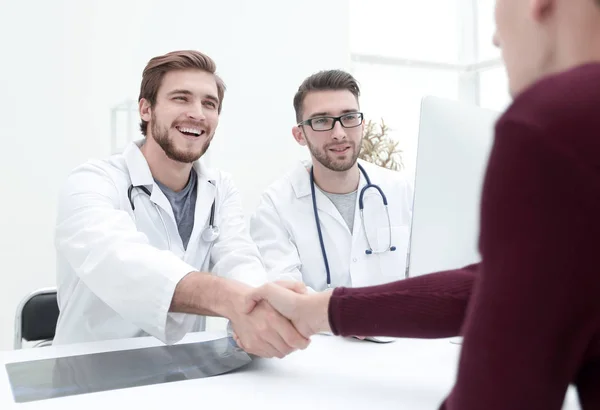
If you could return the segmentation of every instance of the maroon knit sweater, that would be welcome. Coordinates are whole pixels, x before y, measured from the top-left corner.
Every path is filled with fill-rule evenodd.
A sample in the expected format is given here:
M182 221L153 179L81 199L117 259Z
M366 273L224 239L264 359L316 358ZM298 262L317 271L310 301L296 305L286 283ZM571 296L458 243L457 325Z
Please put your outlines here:
M334 291L329 308L329 318L333 333L341 335L372 335L425 338L464 336L456 384L441 408L449 410L537 410L560 410L569 384L576 385L583 409L600 409L600 64L587 64L540 81L519 95L496 125L496 135L488 166L482 196L480 241L481 263L460 270L441 272L369 288L339 288Z

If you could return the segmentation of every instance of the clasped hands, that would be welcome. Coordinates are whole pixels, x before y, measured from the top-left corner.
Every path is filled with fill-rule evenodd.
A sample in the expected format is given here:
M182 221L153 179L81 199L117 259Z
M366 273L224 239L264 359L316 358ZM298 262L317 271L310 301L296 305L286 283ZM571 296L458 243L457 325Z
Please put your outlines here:
M304 283L289 281L279 281L266 284L258 288L251 289L245 293L241 308L235 318L230 318L233 331L233 336L239 347L251 354L266 358L276 357L282 358L296 350L304 350L310 343L310 337L317 333L330 331L328 316L328 308L331 292L308 293Z

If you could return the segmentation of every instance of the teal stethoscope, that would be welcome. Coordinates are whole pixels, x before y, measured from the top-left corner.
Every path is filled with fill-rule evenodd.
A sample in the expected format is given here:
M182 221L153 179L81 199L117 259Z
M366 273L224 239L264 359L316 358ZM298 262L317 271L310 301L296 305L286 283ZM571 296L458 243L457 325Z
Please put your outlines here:
M366 185L361 190L359 196L359 208L362 225L368 248L364 251L368 255L384 253L388 251L396 251L396 246L392 245L391 228L391 222L389 212L387 199L381 188L377 185L371 183L370 179L367 173L361 165L357 164L360 171L363 175L366 181ZM379 250L374 250L371 245L365 228L364 213L364 207L363 198L366 191L371 188L378 191L382 199L386 211L389 230L389 239L388 246ZM327 278L327 287L331 288L331 277L329 265L322 234L316 202L314 175L313 167L311 166L310 177L313 211L315 219L322 254L326 270Z

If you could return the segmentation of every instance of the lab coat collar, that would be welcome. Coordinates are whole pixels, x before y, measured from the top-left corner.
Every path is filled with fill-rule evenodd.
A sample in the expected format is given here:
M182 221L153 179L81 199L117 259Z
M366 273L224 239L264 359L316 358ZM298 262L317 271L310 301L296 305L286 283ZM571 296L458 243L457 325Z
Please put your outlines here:
M300 198L311 195L310 172L310 168L312 165L311 161L300 161L292 171L291 176L291 184L297 198ZM366 184L366 181L361 171L358 189L360 193L360 190ZM358 162L369 172L364 161L360 160Z
M310 177L310 173L311 161L299 161L296 166L292 171L291 176L291 184L297 198L300 198L311 195Z
M312 194L311 190L310 175L310 168L312 164L310 161L301 161L296 168L292 171L291 178L291 184L298 200L305 197L310 198ZM317 209L329 215L337 221L338 223L347 228L347 225L338 210L328 197L325 196L321 190L315 189ZM353 232L354 238L361 228L356 224L359 220L358 199L358 193L355 208L355 220ZM357 192L360 193L360 191L366 184L366 180L361 171ZM365 165L361 160L361 165Z
M130 176L131 184L135 186L143 186L152 187L155 182L146 159L141 151L141 147L145 140L141 139L130 143L126 148L123 153L127 167ZM215 178L214 172L202 165L199 160L193 163L193 167L197 174L199 181L206 182L216 179Z
M171 218L175 220L171 205L165 195L159 188L153 189L156 185L148 164L140 148L143 144L145 140L141 139L130 143L123 153L131 181L132 186L145 186L149 188L151 193L150 199L168 213ZM198 180L197 199L195 217L198 221L204 219L204 211L208 202L208 212L210 212L210 206L216 195L216 176L214 172L202 165L199 160L193 163L193 167L197 174ZM195 232L192 232L192 236L195 236Z

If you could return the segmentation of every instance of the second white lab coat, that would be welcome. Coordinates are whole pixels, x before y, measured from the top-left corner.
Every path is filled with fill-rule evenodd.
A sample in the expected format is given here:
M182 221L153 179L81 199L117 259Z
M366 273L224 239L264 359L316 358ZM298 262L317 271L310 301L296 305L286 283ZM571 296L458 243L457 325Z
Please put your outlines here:
M209 271L218 276L235 279L256 287L266 281L266 273L258 252L248 233L239 194L230 177L221 171L207 168L197 162L193 165L198 175L194 227L186 250L183 245L170 203L155 182L137 141L129 145L123 153L104 160L90 161L71 172L60 195L55 241L57 253L57 282L60 313L54 343L60 344L151 335L166 343L175 343L188 332L205 330L205 316L168 312L177 283L188 273L194 271ZM200 233L207 227L212 201L216 200L215 224L220 228L220 235L215 242L204 241ZM131 185L147 187L151 193L149 197L140 187L131 191L135 211L131 206L127 193Z
M354 223L352 233L334 204L319 189L315 190L318 210L324 243L331 273L331 287L342 286L360 287L385 283L404 278L406 268L413 198L412 184L402 172L393 171L359 160L360 164L364 167L372 183L378 185L387 197L391 224L387 220L381 197L375 189L365 191L364 202L365 228L363 228L358 205L358 194L367 181L361 173L356 201ZM302 281L312 290L321 291L327 289L326 272L314 216L309 171L310 163L300 162L292 171L269 186L262 196L259 206L251 218L250 233L258 247L269 275L269 280L288 279ZM396 251L367 255L366 229L373 250L389 245L390 224L391 225L392 245L396 246Z

